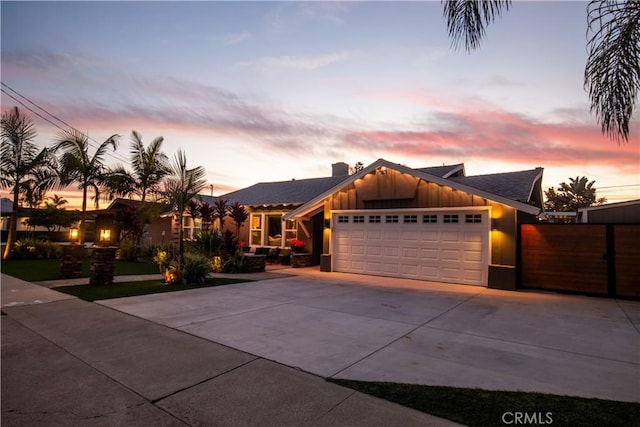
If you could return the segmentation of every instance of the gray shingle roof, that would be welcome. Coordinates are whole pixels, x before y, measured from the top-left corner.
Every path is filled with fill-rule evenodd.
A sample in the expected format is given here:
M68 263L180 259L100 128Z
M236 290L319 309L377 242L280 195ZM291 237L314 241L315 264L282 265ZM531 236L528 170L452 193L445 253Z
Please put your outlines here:
M535 181L542 172L542 167L531 170L483 175L451 177L450 180L516 201L527 203L529 199Z
M447 165L431 167L416 168L416 170L423 172L440 177L448 177L450 173L455 171L456 173L460 172L464 172L464 164L458 164L454 165Z
M346 176L338 176L336 177L330 177L274 182L262 183L258 183L246 188L242 189L220 196L222 198L227 199L232 203L236 201L245 205L264 205L287 204L301 204L308 201L345 180Z

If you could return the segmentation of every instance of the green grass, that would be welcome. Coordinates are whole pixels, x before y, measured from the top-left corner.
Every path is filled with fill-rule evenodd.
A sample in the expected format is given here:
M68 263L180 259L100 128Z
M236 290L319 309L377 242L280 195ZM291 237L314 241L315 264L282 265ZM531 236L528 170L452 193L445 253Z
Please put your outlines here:
M2 261L1 268L2 273L10 275L26 281L34 282L35 281L56 280L60 278L60 259L52 259L48 260L8 260ZM121 275L155 274L159 273L157 264L153 263L145 263L121 261L116 260L114 275ZM83 261L82 272L80 277L89 277L89 269L90 257L85 257Z
M430 414L470 426L505 426L502 417L506 412L515 413L537 414L538 424L526 424L530 425L579 426L640 426L640 404L605 400L574 397L537 393L496 391L448 387L376 382L369 382L335 379L329 381ZM505 420L515 426L513 415L507 414ZM547 418L547 412L552 422Z
M115 283L108 285L83 285L55 287L54 290L69 294L90 302L97 300L161 293L208 287L227 285L232 284L250 281L251 280L223 278L208 278L204 284L180 285L175 284L171 285L164 284L161 280L153 280L119 283Z

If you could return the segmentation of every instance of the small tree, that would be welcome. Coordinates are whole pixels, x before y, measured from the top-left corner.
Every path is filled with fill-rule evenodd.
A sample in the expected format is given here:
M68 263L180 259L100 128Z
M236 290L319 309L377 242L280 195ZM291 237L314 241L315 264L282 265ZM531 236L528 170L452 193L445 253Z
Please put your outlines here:
M239 239L239 234L241 226L248 220L249 214L243 205L236 201L230 206L229 211L229 215L235 223L236 227L236 235Z
M222 235L223 232L224 218L228 213L228 200L220 198L215 201L214 206L214 216L219 219L219 230Z
M176 274L179 280L182 276L182 271L184 264L184 241L183 216L190 201L200 193L206 184L204 177L206 172L202 165L191 169L187 167L187 161L186 156L181 149L176 154L173 162L170 167L171 173L167 178L165 182L165 189L162 193L163 198L173 207L174 215L177 221L178 231L178 264L176 270Z
M562 182L556 191L552 186L545 194L547 200L544 205L546 211L569 212L576 212L581 208L588 207L594 205L601 205L606 202L606 198L597 198L596 195L595 181L589 181L587 177L583 176L569 179L569 184Z
M202 219L202 226L204 231L209 231L214 216L215 210L213 206L206 202L204 202L200 205L199 212Z

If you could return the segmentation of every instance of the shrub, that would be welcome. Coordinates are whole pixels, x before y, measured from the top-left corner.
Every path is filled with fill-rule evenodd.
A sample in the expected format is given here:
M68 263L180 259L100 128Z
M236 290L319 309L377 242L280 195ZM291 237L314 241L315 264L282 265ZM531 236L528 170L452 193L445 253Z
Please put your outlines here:
M222 271L226 273L242 273L246 272L246 266L244 260L244 253L242 249L238 249L230 256L224 262L222 267Z
M128 240L122 240L119 245L117 256L118 259L126 261L136 261L138 253L138 248L134 241Z
M182 277L186 282L188 284L201 284L205 282L208 275L211 271L210 261L206 256L199 254L186 252L184 256L184 265L182 271Z
M32 239L28 239L26 240L21 240L16 242L12 248L11 257L15 259L53 259L60 258L62 254L62 249L60 245L54 243Z
M220 255L224 242L220 235L217 231L203 231L196 233L193 240L189 242L187 247L189 251L197 253L209 258Z

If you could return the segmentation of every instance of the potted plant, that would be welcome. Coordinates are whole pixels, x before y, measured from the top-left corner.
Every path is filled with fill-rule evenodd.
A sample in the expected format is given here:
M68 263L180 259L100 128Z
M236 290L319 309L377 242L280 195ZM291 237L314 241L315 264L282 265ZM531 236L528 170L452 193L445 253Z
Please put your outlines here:
M295 253L303 253L305 250L305 244L302 240L295 239L290 242L291 250Z
M302 240L295 239L290 242L291 250L292 250L291 261L292 267L305 267L311 265L311 254L305 252L305 244Z

